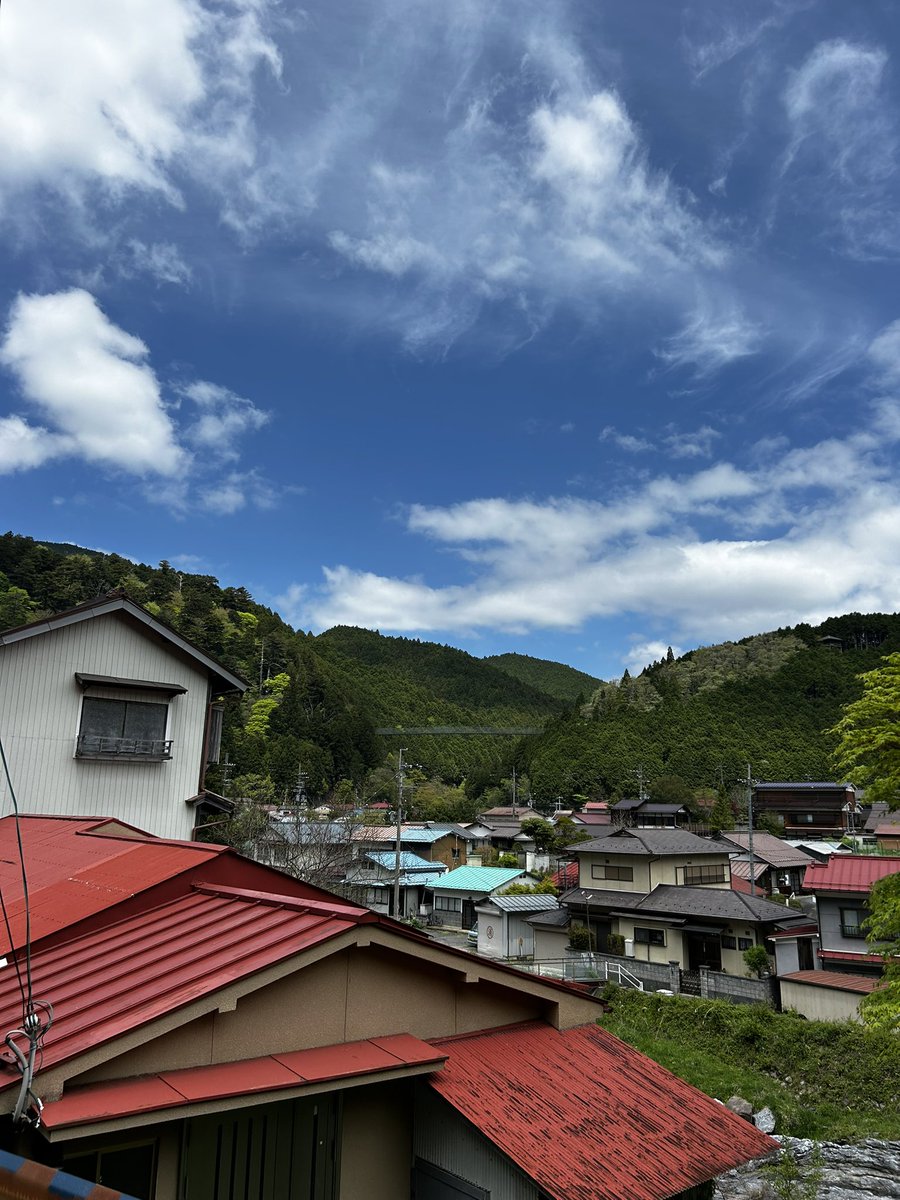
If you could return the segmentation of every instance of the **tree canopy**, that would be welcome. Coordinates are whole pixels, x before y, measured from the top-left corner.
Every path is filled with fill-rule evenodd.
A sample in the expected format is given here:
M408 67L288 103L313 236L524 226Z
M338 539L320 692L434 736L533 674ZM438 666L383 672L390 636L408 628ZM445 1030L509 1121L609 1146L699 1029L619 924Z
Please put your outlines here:
M852 782L866 788L866 802L885 801L892 808L900 807L900 653L893 653L883 658L880 666L859 676L863 689L861 696L845 707L842 718L829 732L840 740L832 758L836 768Z
M900 861L898 871L876 882L872 887L869 903L870 916L867 921L867 941L872 949L885 955L884 985L865 997L861 1003L861 1012L867 1025L900 1034Z

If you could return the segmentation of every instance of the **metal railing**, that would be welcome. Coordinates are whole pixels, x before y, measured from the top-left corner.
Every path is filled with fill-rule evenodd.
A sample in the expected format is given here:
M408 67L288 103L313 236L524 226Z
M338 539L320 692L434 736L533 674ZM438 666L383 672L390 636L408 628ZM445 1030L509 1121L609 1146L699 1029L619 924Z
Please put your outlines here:
M860 924L847 924L841 923L840 929L843 937L850 938L857 938L861 939L866 936Z
M151 739L90 734L79 734L76 743L76 757L116 758L137 758L163 760L171 757L172 739Z
M560 980L575 982L601 982L612 980L622 985L644 991L644 984L622 964L612 963L587 951L580 955L572 955L565 958L528 961L512 958L506 959L507 964L530 974Z

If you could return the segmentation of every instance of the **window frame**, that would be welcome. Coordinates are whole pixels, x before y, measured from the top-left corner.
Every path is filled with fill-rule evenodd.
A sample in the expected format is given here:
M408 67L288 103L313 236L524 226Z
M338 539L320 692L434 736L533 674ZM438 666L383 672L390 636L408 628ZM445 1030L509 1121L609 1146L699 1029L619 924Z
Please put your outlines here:
M604 863L606 864L591 864L591 880L611 880L619 882L634 882L634 867L625 865Z
M161 762L172 758L173 740L170 736L172 717L170 698L123 695L106 696L84 695L80 704L74 754L77 759L91 761ZM122 706L121 734L94 733L85 730L85 719L96 705ZM162 737L145 737L127 733L129 714L139 709L161 709L162 723Z
M666 929L656 929L648 927L635 926L633 930L633 939L636 944L663 947L667 946ZM645 934L648 935L646 937L640 936Z
M718 864L684 865L682 869L682 886L701 886L706 884L727 883L729 874L727 864Z

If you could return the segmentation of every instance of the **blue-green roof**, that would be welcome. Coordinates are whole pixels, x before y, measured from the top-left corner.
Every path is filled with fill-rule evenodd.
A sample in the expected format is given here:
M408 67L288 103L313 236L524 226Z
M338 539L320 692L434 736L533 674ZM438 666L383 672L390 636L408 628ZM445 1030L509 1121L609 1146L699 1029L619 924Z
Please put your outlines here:
M434 886L442 891L446 889L489 893L499 887L507 885L525 873L524 868L508 868L461 866L447 873Z

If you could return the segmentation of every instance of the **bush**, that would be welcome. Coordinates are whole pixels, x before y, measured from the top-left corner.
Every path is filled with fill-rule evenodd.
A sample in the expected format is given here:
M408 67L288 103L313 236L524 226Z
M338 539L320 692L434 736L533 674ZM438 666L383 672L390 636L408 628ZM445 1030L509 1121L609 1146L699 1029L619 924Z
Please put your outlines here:
M621 956L625 954L625 939L623 935L612 933L607 936L606 942L608 953Z
M744 962L748 969L748 973L755 974L759 977L765 972L770 971L770 962L768 954L764 946L760 945L753 945L743 952Z
M569 928L569 948L574 950L585 951L590 951L594 949L594 934L586 927L578 925L571 925Z

